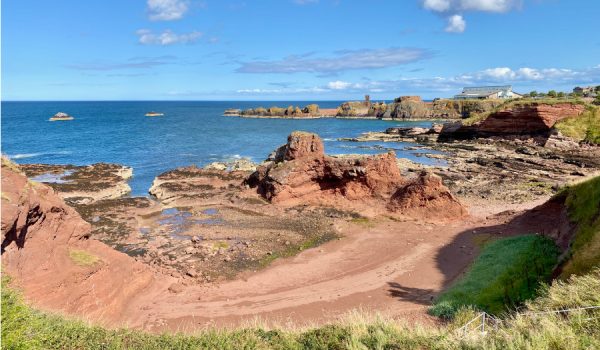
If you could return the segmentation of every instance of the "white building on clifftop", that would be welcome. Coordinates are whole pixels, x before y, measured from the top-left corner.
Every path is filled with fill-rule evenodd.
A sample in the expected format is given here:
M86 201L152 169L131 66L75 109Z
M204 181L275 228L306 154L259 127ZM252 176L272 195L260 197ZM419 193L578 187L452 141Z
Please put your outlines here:
M494 86L472 87L464 87L462 93L454 96L455 99L503 99L522 98L522 95L514 92L511 85L507 85L503 86Z

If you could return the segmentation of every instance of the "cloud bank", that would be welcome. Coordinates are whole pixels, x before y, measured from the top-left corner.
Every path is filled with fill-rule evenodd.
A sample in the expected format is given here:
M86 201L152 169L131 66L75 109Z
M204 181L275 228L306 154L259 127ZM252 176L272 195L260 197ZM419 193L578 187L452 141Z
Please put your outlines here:
M397 66L419 61L430 57L434 54L431 51L419 48L387 48L383 49L347 50L335 52L331 57L313 57L312 53L301 55L292 55L279 60L265 61L255 61L241 62L241 66L235 71L239 73L257 73L261 74L268 73L313 73L330 74L350 70L382 68Z
M537 86L544 84L554 86L561 85L574 86L580 84L588 84L595 85L600 82L600 65L584 69L548 68L535 68L525 67L512 69L508 67L496 67L449 77L409 78L410 77L386 80L366 80L355 82L339 80L331 81L321 86L297 88L288 88L283 86L279 89L262 89L258 88L237 90L237 93L254 95L267 94L327 93L343 92L344 94L381 93L399 94L403 92L410 93L417 91L430 92L459 92L462 87L467 86L505 84L516 84L524 86L532 85Z

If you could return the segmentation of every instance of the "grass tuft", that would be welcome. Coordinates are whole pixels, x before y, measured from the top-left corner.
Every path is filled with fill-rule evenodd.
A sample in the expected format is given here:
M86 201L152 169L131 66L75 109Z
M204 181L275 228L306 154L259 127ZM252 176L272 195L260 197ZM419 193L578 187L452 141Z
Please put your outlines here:
M99 262L100 258L85 251L76 249L70 249L69 252L69 256L73 262L77 265L82 266L91 266Z

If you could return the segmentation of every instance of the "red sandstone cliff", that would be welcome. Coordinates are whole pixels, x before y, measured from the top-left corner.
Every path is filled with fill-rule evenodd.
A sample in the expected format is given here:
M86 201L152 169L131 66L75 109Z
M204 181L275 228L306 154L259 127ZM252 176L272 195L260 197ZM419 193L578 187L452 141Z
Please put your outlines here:
M1 218L2 240L2 271L12 277L14 283L23 288L25 297L39 307L79 314L85 313L86 317L100 321L106 321L116 319L127 310L130 297L140 290L147 287L153 280L153 275L146 266L96 240L88 239L91 227L48 186L30 181L20 171L16 165L2 158L2 213Z
M467 139L471 138L495 136L504 137L538 137L547 138L550 134L555 123L566 118L578 116L583 113L585 109L584 105L569 103L545 104L535 103L523 104L516 103L512 106L497 112L491 114L485 119L472 125L463 125L461 122L445 124L440 134L439 140L456 139Z

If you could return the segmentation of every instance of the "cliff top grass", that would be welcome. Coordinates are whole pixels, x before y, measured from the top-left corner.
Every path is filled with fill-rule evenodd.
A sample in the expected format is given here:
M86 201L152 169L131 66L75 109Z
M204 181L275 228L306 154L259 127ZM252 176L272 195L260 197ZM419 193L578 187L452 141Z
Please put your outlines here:
M565 277L575 274L587 273L593 266L600 266L600 176L592 179L564 189L558 196L565 196L565 200L570 220L577 225L575 235L570 249L570 253L567 261L563 268L562 276Z
M107 329L76 320L39 311L25 304L19 292L9 285L7 278L3 276L1 302L2 349L233 349L451 349L583 349L600 348L600 312L579 313L573 317L548 314L533 317L525 314L514 314L506 317L497 329L490 328L485 336L461 337L453 331L475 316L474 310L466 309L459 311L455 322L440 327L408 326L393 320L357 312L336 323L315 328L282 330L266 328L258 325L237 329L206 329L193 335L175 334L151 334L131 329ZM600 305L600 268L584 276L574 276L564 282L559 282L541 290L542 296L528 303L528 311L534 311Z

